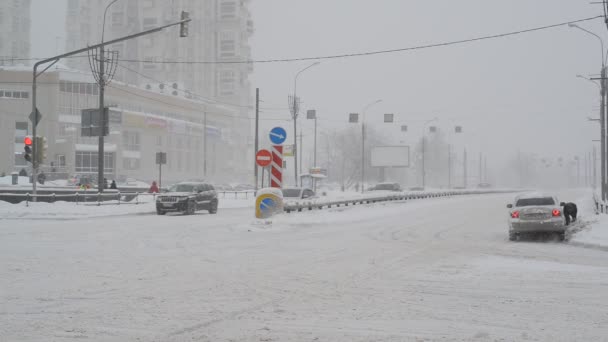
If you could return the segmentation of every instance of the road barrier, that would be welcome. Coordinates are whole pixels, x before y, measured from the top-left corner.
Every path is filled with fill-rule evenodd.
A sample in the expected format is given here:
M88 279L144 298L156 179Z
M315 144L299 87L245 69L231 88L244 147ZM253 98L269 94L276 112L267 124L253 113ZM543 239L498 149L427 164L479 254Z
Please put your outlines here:
M35 196L29 193L24 194L14 193L2 193L3 197L15 198L19 202L25 201L27 207L34 199L38 202L54 203L58 201L71 202L75 202L76 205L89 203L98 206L102 205L141 204L140 197L152 196L153 202L158 194L156 193L141 193L137 192L133 193L117 192L109 192L105 193L93 192L85 192L65 193L37 194Z
M344 207L385 202L404 201L422 199L447 197L468 195L485 194L494 194L518 192L520 190L458 190L442 191L420 192L399 192L392 194L380 195L380 196L371 194L367 196L351 199L327 200L293 201L284 203L284 211L287 213L326 209L330 209L333 207Z
M256 196L256 191L254 190L248 190L244 191L216 191L218 195L218 198L227 199L244 199L255 198Z

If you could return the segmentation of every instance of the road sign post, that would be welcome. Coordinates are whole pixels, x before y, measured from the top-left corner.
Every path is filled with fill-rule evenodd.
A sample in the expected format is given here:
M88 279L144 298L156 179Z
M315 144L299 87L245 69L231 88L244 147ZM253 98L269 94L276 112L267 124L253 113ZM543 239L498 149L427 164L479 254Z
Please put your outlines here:
M156 155L156 163L159 167L159 175L158 184L159 192L162 186L162 165L166 164L167 160L166 161L167 154L164 152L157 152Z

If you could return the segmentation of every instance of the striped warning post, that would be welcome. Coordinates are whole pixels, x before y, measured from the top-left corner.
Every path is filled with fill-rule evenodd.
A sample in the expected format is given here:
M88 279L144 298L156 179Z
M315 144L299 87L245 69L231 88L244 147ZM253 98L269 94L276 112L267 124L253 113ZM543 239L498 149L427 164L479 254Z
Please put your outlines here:
M271 149L272 154L271 173L271 187L276 188L282 188L283 156L283 146L279 145L273 145Z

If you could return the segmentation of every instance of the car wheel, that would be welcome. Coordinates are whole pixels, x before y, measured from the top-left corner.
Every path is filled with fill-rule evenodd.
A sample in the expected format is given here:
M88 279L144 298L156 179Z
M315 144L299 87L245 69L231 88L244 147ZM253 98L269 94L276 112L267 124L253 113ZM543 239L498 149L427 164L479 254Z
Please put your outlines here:
M518 237L516 233L509 233L509 241L517 241L517 237Z
M218 202L216 201L217 202L212 202L210 206L209 213L212 214L216 214L218 210Z
M166 212L160 209L157 209L157 215L165 215L166 213Z
M187 205L187 207L184 213L187 215L194 215L196 210L196 205L194 201L189 201Z
M558 233L558 240L563 242L564 241L566 240L566 236L565 232L561 232L563 233Z

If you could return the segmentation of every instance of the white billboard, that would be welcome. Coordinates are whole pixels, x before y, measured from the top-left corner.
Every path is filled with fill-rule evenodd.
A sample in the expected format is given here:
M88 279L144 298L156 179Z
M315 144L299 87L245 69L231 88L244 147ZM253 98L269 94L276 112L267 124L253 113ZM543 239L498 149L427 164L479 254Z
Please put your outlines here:
M409 146L379 146L377 147L373 147L371 151L371 167L409 167Z

